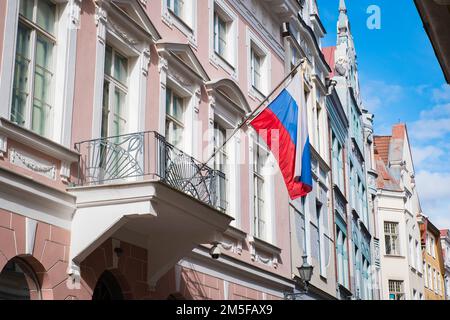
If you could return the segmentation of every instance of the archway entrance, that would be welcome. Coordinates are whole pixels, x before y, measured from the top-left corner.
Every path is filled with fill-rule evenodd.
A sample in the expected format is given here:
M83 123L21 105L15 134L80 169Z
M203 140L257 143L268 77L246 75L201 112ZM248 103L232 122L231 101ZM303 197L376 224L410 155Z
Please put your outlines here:
M35 273L29 265L22 259L18 257L15 257L8 262L0 273L0 300L32 300L41 298L39 283Z
M92 298L92 300L122 300L124 299L121 287L120 287L119 283L113 274L109 271L104 271L101 276L97 282Z

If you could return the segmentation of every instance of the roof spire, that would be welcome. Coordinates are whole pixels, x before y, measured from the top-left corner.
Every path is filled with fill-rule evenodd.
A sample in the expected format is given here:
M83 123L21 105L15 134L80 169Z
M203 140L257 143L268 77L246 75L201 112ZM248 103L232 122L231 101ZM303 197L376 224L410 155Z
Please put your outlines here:
M338 34L344 33L348 31L349 27L346 4L345 5L345 0L340 0L339 7L338 29Z
M345 0L340 0L339 8L339 12L347 13L345 12L347 12L346 3L345 5Z

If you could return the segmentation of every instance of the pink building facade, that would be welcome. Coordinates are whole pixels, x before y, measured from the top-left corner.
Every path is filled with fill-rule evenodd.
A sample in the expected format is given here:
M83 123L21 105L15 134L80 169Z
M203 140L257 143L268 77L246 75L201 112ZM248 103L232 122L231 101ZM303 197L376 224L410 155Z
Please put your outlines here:
M326 110L327 80L330 70L321 52L320 39L324 34L315 1L171 0L7 0L0 3L0 220L0 296L5 298L66 299L283 299L286 292L294 292L303 254L314 268L311 290L316 297L336 296L335 252L331 192L328 117ZM248 125L231 135L243 118L256 108L302 58L311 143L313 151L314 191L304 200L290 201L276 161L253 130ZM225 139L231 139L212 161L204 163Z

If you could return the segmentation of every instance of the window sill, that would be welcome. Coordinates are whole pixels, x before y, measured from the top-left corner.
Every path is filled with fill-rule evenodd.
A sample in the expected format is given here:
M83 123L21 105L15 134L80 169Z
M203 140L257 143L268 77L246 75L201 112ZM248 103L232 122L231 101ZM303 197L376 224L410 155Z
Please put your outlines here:
M166 8L164 13L162 17L162 21L170 28L173 29L173 25L174 26L187 37L190 44L195 48L197 48L197 41L195 33L193 28L180 17L174 13L171 9L167 8Z
M250 89L249 93L250 97L261 102L265 99L266 99L267 96L254 86L252 85L250 85Z
M402 255L386 254L384 254L384 257L390 258L394 258L405 259L406 257Z
M281 253L282 249L281 249L276 246L258 238L249 235L249 242L251 249L252 261L259 261L268 266L272 266L274 269L278 268L279 261L279 257Z
M213 51L210 57L210 61L213 66L218 69L219 67L221 68L230 75L233 79L237 80L237 68L230 62L229 61L214 50Z

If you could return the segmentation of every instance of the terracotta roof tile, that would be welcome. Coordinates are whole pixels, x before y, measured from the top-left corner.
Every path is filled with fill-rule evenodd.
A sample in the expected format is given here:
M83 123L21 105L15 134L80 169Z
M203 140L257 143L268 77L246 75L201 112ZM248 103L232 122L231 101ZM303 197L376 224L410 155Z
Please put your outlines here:
M388 165L389 157L389 147L392 136L375 136L374 138L374 142L375 154L378 154L383 162Z

